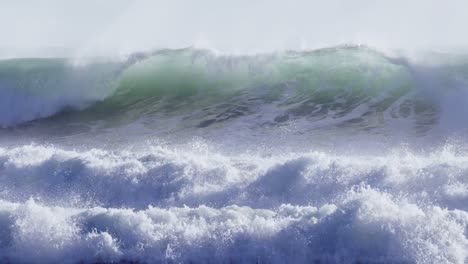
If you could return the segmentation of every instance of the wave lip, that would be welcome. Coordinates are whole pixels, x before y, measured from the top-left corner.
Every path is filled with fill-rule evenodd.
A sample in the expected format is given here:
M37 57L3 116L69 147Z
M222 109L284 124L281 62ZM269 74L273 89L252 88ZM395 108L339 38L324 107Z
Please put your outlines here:
M82 65L75 65L67 59L10 59L0 61L0 126L9 127L33 120L52 116L64 110L82 110L110 94L113 88L113 83L120 70L121 66L116 62L92 62Z

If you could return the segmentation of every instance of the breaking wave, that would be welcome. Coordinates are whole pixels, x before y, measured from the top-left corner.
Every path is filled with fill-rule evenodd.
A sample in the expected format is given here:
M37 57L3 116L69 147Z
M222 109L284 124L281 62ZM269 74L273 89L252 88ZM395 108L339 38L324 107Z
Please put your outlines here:
M444 122L459 124L458 109L453 109L453 104L462 105L466 97L467 61L446 58L442 63L420 65L412 64L406 59L392 58L369 48L356 46L344 46L305 52L289 52L244 56L217 55L210 51L193 49L173 50L162 50L149 54L135 54L127 60L108 62L92 62L81 65L75 65L66 60L50 59L36 59L8 60L0 62L1 127L9 127L40 118L53 116L64 111L79 110L66 118L86 122L99 120L114 124L126 124L142 119L155 123L172 118L179 118L182 127L199 128L228 123L233 120L254 118L259 119L259 124L282 124L301 120L335 126L352 126L367 130L372 130L400 122L404 123L415 131L423 133Z
M468 258L468 163L466 114L468 110L468 57L430 53L420 58L389 55L367 47L340 46L312 51L293 51L251 55L221 55L211 51L197 49L165 50L136 54L124 59L95 58L82 61L63 59L17 59L0 61L0 263L397 263L450 263L465 264Z
M23 263L78 262L117 262L122 261L159 262L247 263L258 262L281 263L287 262L308 263L315 261L323 263L463 263L467 259L468 191L467 171L468 157L449 146L429 154L417 154L404 149L397 149L381 156L339 155L317 151L306 153L279 153L274 156L250 153L232 156L211 150L208 146L194 144L180 149L156 145L142 152L93 150L83 151L61 149L51 146L31 145L0 150L0 231L0 255L4 260Z

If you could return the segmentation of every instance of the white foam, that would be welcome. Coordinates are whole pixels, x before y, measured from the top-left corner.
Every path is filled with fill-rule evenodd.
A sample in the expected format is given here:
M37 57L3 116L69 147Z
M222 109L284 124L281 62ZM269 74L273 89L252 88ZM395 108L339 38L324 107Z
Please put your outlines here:
M354 185L364 183L394 193L400 192L413 199L436 203L446 207L466 210L466 206L462 205L467 196L467 181L465 175L468 170L468 156L446 147L428 154L416 154L404 149L396 149L389 154L380 156L356 155L358 156L338 155L322 152L291 153L268 156L253 153L237 154L223 154L206 146L194 144L178 147L151 146L138 152L126 151L108 151L101 149L92 149L84 151L66 150L50 146L30 145L0 150L0 175L1 189L6 195L1 197L23 201L31 196L52 202L63 201L64 193L74 194L82 199L92 201L105 206L124 206L144 208L151 204L181 204L214 203L225 206L231 202L246 204L255 203L269 206L284 202L303 203L309 201L318 202L332 198Z
M3 259L23 263L45 263L56 262L67 263L101 261L119 261L124 260L154 262L164 261L187 262L242 262L263 261L275 263L290 261L297 263L308 263L315 260L349 263L357 261L379 262L377 261L428 263L464 263L467 257L468 240L465 234L468 216L464 211L443 209L436 206L422 207L369 187L365 187L349 192L343 200L319 207L284 204L272 209L255 209L250 207L233 205L219 208L205 206L160 208L151 206L143 210L120 209L96 207L90 208L68 208L44 206L31 199L23 203L0 202L1 247L0 251Z
M449 146L430 153L415 153L405 149L396 149L388 155L339 155L325 152L289 153L266 156L256 152L227 154L202 144L195 143L178 147L152 146L140 151L109 151L101 149L67 150L52 146L28 145L12 148L0 148L0 252L4 260L25 263L116 261L127 260L155 262L162 261L189 262L246 262L259 261L282 263L287 261L309 263L315 260L350 263L357 261L371 262L464 263L468 257L468 226L467 185L468 155Z

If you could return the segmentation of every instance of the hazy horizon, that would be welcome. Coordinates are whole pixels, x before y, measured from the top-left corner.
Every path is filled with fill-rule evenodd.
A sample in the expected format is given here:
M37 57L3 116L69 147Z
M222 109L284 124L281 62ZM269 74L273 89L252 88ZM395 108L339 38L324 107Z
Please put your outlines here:
M223 52L244 53L289 49L312 49L343 44L362 44L383 49L465 49L468 45L468 35L462 34L464 26L468 24L468 16L464 16L463 10L468 10L468 2L455 0L449 1L394 1L390 2L365 0L353 1L332 0L326 2L294 0L286 3L263 1L249 1L223 2L208 0L194 2L174 1L141 1L118 0L67 2L55 0L33 2L21 1L1 1L0 30L3 34L0 50L0 57L42 56L119 55L136 51L163 48L178 48L190 46L209 48Z

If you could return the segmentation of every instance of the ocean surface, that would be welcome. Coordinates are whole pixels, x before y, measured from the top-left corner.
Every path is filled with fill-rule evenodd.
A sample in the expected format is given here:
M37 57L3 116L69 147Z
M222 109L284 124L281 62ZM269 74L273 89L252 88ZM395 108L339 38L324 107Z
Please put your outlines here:
M468 54L427 53L417 58L386 53L364 46L338 46L310 51L285 51L252 55L229 55L193 48L136 53L123 58L40 58L0 60L0 262L5 263L415 263L468 263Z

